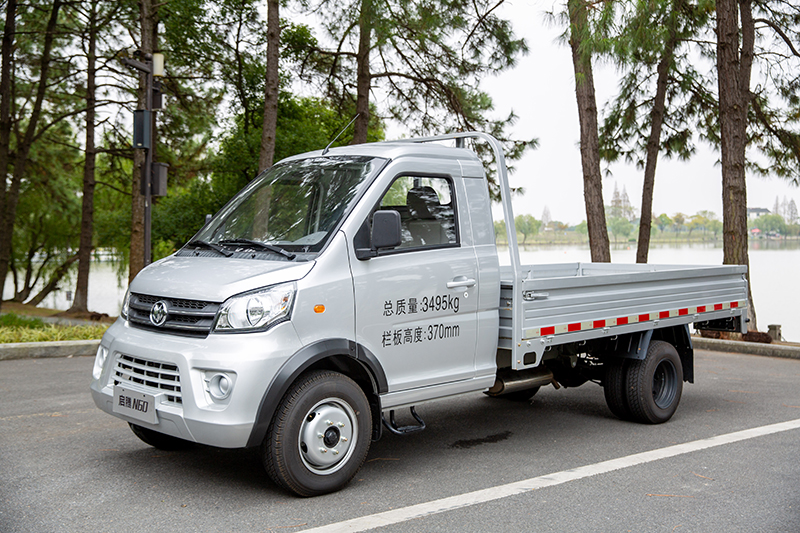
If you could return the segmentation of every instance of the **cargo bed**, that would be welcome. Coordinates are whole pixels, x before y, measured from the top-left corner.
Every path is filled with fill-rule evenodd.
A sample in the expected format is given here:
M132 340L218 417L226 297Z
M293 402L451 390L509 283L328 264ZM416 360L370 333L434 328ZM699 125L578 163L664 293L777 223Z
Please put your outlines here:
M704 266L594 263L520 265L517 277L512 267L502 267L499 339L498 348L513 351L512 368L519 369L534 367L539 364L547 347L645 330L738 316L746 316L747 298L746 266ZM746 331L744 318L741 327Z

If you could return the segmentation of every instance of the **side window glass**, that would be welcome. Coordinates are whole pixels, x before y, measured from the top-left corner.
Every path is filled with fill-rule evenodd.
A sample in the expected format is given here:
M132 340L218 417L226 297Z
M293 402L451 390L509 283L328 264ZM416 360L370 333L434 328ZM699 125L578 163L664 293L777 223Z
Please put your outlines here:
M390 209L398 211L401 217L402 242L399 249L427 247L435 247L458 244L452 186L451 181L445 178L429 177L399 176L381 200L380 209Z

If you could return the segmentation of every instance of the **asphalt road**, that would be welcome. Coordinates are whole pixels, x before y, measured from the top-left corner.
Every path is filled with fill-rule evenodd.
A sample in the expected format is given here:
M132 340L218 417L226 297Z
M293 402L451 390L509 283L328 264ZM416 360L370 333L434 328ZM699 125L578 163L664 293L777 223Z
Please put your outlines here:
M0 532L262 531L295 532L397 509L484 489L491 495L507 484L533 478L556 479L588 465L781 422L800 420L800 360L696 351L696 384L686 385L679 410L668 424L647 426L619 421L608 412L601 388L592 384L569 390L542 389L532 404L511 402L473 394L418 407L430 428L405 438L388 435L372 446L367 462L351 484L338 493L312 499L299 499L277 489L263 472L257 450L219 450L201 446L182 452L160 452L140 442L123 422L94 408L88 389L93 358L0 361ZM416 518L413 513L378 531L567 531L800 532L800 429L790 429L564 482L557 485Z

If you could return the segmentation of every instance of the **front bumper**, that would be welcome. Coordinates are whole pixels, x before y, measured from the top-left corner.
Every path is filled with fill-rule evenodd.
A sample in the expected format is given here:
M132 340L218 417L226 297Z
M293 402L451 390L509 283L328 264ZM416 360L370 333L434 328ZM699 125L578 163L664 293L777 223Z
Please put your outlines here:
M303 346L291 322L284 322L265 332L240 334L211 334L204 338L183 337L133 328L123 319L119 319L104 335L97 355L91 390L95 404L104 411L134 424L193 442L225 448L240 448L247 444L261 402L273 378L286 360ZM157 423L151 424L114 412L114 382L123 384L126 389L150 394L156 397ZM231 380L231 392L225 399L216 399L211 395L207 381L220 372Z

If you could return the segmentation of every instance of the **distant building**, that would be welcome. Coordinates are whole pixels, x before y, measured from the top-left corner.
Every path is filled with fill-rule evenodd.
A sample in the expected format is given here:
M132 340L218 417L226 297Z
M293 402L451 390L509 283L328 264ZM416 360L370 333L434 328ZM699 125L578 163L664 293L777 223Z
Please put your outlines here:
M763 215L771 214L771 210L764 208L747 208L747 219L754 219L758 218Z

